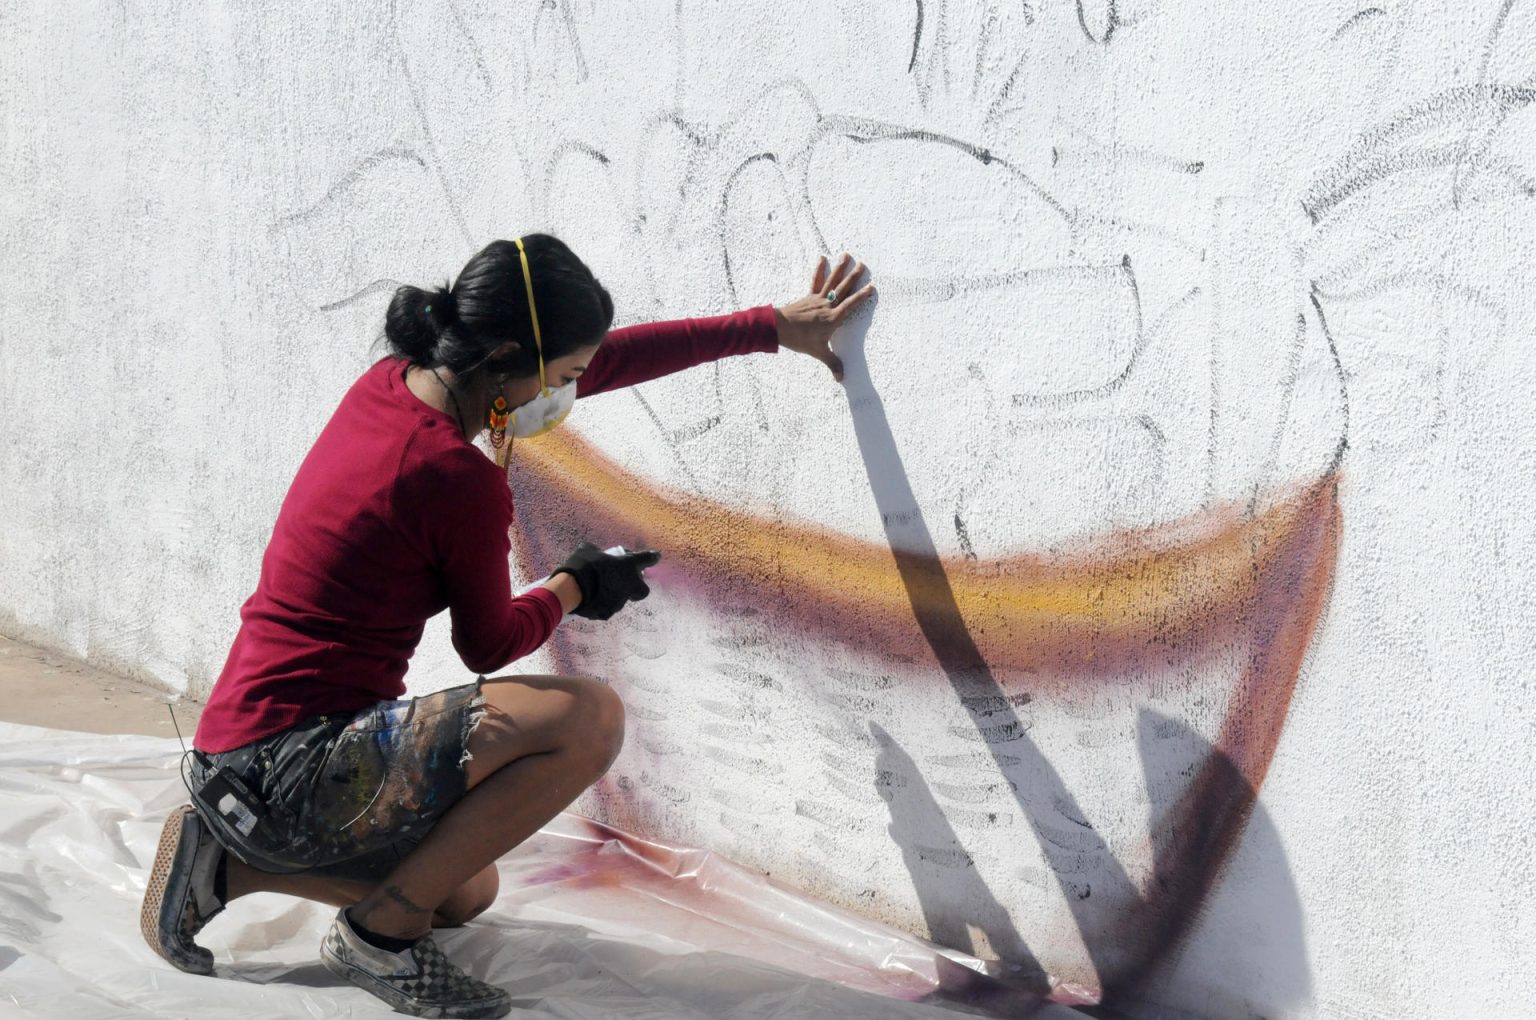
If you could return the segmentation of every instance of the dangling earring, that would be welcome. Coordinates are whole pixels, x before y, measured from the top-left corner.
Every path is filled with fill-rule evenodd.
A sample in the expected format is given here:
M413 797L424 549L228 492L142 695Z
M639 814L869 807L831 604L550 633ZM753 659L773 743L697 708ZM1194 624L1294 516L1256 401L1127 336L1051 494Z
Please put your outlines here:
M496 464L506 467L507 452L510 445L506 441L505 431L510 417L510 409L504 397L498 394L493 403L489 415L489 439L495 454Z

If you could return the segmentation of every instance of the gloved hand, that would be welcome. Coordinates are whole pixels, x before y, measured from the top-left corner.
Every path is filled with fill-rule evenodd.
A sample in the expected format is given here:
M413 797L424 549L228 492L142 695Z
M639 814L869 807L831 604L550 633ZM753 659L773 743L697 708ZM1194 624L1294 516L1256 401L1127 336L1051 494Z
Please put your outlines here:
M575 579L582 594L582 601L572 614L590 619L607 620L629 602L643 599L651 593L641 571L658 563L661 553L652 550L626 551L620 548L610 551L600 549L590 542L583 542L551 576L565 571Z

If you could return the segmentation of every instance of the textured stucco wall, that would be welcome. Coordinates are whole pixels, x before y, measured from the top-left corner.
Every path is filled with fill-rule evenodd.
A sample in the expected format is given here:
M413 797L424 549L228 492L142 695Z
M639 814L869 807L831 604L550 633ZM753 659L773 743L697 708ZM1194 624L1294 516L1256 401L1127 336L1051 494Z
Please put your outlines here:
M720 5L687 0L240 5L28 2L0 9L4 296L0 313L0 630L198 693L216 677L288 480L345 387L369 362L391 286L441 280L487 239L542 228L564 235L614 291L622 321L715 311L794 296L815 252L851 248L874 267L882 294L873 315L840 340L850 367L846 391L808 358L741 358L582 404L562 432L519 448L519 575L538 576L575 536L659 545L669 556L652 600L603 627L574 620L525 669L589 672L611 681L631 707L625 756L581 809L640 833L708 846L832 899L1088 991L1208 1017L1516 1016L1536 1002L1536 832L1531 792L1536 452L1531 266L1536 263L1536 5L1526 0L1363 4L1126 0ZM410 679L417 693L464 681L442 626L432 626Z

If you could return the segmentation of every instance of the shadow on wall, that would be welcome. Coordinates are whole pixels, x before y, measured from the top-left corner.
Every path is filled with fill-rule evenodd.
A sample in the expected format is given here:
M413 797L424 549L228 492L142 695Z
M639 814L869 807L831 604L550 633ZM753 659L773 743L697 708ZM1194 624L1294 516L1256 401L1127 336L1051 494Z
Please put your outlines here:
M1083 990L1098 1001L1096 1016L1150 1016L1143 992L1187 938L1258 805L1257 794L1288 708L1291 690L1331 575L1337 518L1329 512L1313 534L1301 530L1247 605L1233 607L1249 640L1248 660L1219 738L1234 745L1235 757L1181 720L1144 708L1137 715L1137 744L1152 814L1150 882L1137 883L1097 832L1017 710L1030 699L1007 692L973 639L914 494L862 354L867 312L844 337L842 353L856 434L882 520L919 628L1044 853L1075 920L1100 988ZM959 973L938 995L1007 1016L1026 1015L1025 996L1053 990L1051 980L1025 944L1009 912L987 886L914 761L882 727L869 723L879 748L873 784L890 809L890 837L900 848L932 938L946 946L982 953L970 931L977 928L1002 963L1002 989ZM1271 825L1264 818L1249 849L1279 870L1263 909L1265 1006L1270 1009L1309 997L1299 903ZM1183 787L1164 798L1150 788L1191 759L1200 764ZM1217 997L1186 988L1179 999ZM1222 980L1241 989L1245 980L1228 972ZM1333 511L1331 478L1322 489ZM1230 640L1225 630L1204 642ZM1114 911L1107 925L1102 904Z
M881 747L873 782L890 810L889 835L902 853L932 939L943 945L973 953L982 951L971 931L979 931L1000 960L999 980L990 982L961 967L942 974L937 999L958 1003L999 1016L1024 1016L1051 987L1048 978L1016 928L1008 912L972 865L964 846L914 760L877 723L870 728ZM1270 991L1263 1006L1270 1009L1304 1003L1311 996L1299 899L1273 825L1234 763L1207 743L1210 757L1235 797L1249 799L1253 809L1242 842L1249 858L1260 863L1260 871L1245 875L1239 902L1201 912L1202 928L1224 939L1238 929L1262 946L1263 985ZM1240 990L1255 983L1257 975L1224 968L1221 988L1193 988L1177 977L1169 988L1156 968L1177 974L1177 943L1170 940L1140 974L1107 986L1103 1005L1078 1007L1087 1014L1108 1017L1225 1017L1253 1013L1258 1005L1245 1000ZM1185 724L1153 712L1142 712L1140 747L1148 775L1157 772L1157 744L1171 734L1198 742L1203 739ZM1048 780L1060 782L1031 741L1009 749L1027 751L1026 761L1004 773L1014 787L1027 785L1040 764ZM1172 856L1175 849L1166 838L1153 844L1159 875L1177 875L1181 870ZM1147 895L1186 903L1192 891L1161 883ZM1067 869L1073 866L1059 846L1052 857ZM1126 941L1142 941L1142 933L1126 931ZM1089 944L1089 952L1099 958L1107 953ZM1054 846L1042 833L1042 846ZM1178 1007L1153 1004L1177 1001Z

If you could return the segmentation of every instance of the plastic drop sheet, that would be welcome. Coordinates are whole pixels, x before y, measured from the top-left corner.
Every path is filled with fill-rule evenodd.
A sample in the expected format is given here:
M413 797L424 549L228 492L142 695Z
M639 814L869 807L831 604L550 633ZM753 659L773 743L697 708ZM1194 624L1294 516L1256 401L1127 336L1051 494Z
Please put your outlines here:
M452 960L510 992L514 1017L603 1018L821 1018L888 1020L982 1015L1081 1017L1068 1007L1029 999L987 977L983 962L798 895L709 852L649 844L575 815L564 815L500 862L501 894L493 907L470 925L436 935ZM182 974L153 954L139 934L138 912L164 817L187 799L177 772L181 749L173 739L76 733L0 723L0 1018L319 1018L395 1016L381 1001L333 977L319 962L318 947L335 909L275 894L252 895L232 903L198 938L216 957L213 977Z

